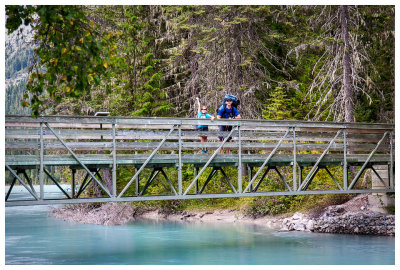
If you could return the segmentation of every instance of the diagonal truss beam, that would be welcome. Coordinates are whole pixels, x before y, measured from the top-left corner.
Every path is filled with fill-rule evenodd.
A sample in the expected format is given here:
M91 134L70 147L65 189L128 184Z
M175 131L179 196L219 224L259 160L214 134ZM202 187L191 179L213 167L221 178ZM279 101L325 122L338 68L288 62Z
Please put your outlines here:
M51 131L70 153L74 158L87 172L91 177L91 178L95 180L99 185L106 193L109 197L112 197L110 193L109 192L93 174L87 167L84 163L82 163L76 155L66 144L56 133L49 125L46 121L45 123L46 125Z
M219 168L219 169L225 178L231 188L234 193L238 193L237 192L233 185L226 174L222 168Z
M5 200L6 201L7 201L15 184L17 180L17 178L13 177L13 180L11 185L6 195Z
M348 189L352 189L360 177L361 175L364 171L372 157L375 153L381 144L384 140L388 133L388 131L386 131L381 139L377 144L376 146L370 154L367 159L362 166L358 173L350 184Z
M33 191L37 197L39 197L33 186L32 181L27 174L25 170L22 171L24 172L22 172L26 179L28 183L31 188L32 192Z
M217 172L217 170L213 167L212 171L209 175L207 179L203 185L203 186L198 193L201 194L204 190L206 186L213 177Z
M166 180L167 183L171 189L174 194L175 195L177 196L178 195L176 191L168 177L162 168L154 168L149 177L143 189L140 193L139 196L143 195L147 188L151 185L154 180L158 175L160 173L163 175ZM162 183L166 190L167 190L167 187Z
M86 182L88 179L89 175L87 174L86 174L84 179L81 184L77 194L76 193L76 198L79 198L80 194L82 193L91 182L92 181L92 177L88 182Z
M178 195L176 191L168 177L162 168L160 170L167 182L171 189L175 195Z
M248 185L243 192L246 192L250 187L258 176L262 170L272 157L280 146L284 139L286 138L290 131L290 127L286 132L284 136L283 136L275 147L269 155L262 165L258 170L256 174L255 174L251 180Z
M139 194L139 196L142 196L147 189L150 185L160 172L160 170L158 169L153 169L153 172L152 170L151 174L148 179L143 189Z
M71 198L68 194L57 182L53 177L45 168L43 168L44 172L56 185L63 193L63 194L67 196L68 199L72 199Z
M192 187L198 180L198 179L208 166L214 158L219 152L220 150L232 134L236 127L235 125L230 132L228 136L226 136L224 140L219 147L215 151L213 154L206 163L186 190L183 195L186 195Z
M37 200L39 200L39 199L36 194L36 193L31 190L25 183L14 171L9 165L5 164L6 167L19 182L24 186L33 197Z
M199 193L200 194L202 193L209 182L215 175L218 171L221 171L222 174L230 187L234 193L238 193L237 191L231 182L229 178L221 167L214 168L213 166L213 168L207 179L203 185Z
M267 175L271 168L271 167L268 166L266 170L262 176L261 178L256 185L253 190L255 192L257 191L261 183L264 179L266 175Z
M139 170L137 170L135 174L128 183L117 197L117 198L121 198L122 196L126 191L132 183L138 176L142 170L143 170L153 157L156 153L161 147L167 139L171 133L172 133L176 126L174 124L173 126L169 132L163 139L160 143L153 151L151 154L142 165Z
M284 177L275 166L274 169L277 173L279 177L280 177L282 181L285 185L288 190L288 191L292 191L290 187L287 183Z
M335 136L330 142L328 146L321 155L310 171L305 179L301 185L300 184L299 190L305 190L308 186L315 175L319 166L319 164L324 157L328 152L330 148L333 144L336 139L339 135L342 130L338 130Z
M386 188L386 189L390 189L388 185L385 183L381 177L376 171L373 167L372 165L371 168L376 175L380 181Z
M326 166L322 167L327 171L332 180L334 181L337 186L339 190L343 190L342 188L333 175Z

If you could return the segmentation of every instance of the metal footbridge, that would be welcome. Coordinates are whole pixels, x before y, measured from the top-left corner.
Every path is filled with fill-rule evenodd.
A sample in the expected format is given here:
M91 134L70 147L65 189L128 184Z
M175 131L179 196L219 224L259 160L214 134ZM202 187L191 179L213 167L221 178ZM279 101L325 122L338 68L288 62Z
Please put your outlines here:
M5 206L52 204L185 199L288 195L358 193L387 193L395 191L394 180L394 125L381 124L257 120L223 120L167 118L88 117L66 116L44 116L37 118L10 115L5 117L5 151L6 187ZM367 172L376 176L381 184L379 188L373 187L366 179ZM17 186L27 191L30 198L22 199L15 195ZM60 196L56 197L45 190L51 185L58 188ZM218 125L228 125L233 127L230 132L218 132ZM209 125L209 132L196 131L195 125ZM208 142L201 143L198 136L208 136ZM201 150L207 148L208 154L202 154ZM220 142L217 136L223 136L224 140ZM163 188L153 188L157 184ZM234 138L228 143L228 137Z

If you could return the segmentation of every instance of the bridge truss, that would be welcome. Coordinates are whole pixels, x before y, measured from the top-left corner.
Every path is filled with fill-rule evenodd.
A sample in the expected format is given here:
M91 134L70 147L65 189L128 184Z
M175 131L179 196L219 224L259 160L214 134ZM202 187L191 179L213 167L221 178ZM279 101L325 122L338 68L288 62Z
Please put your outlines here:
M27 116L6 116L5 143L5 161L7 192L5 196L6 206L45 204L186 199L287 195L358 193L383 193L394 192L394 125L382 124L289 121L243 120L222 120L166 118L89 117L47 116L35 119ZM15 185L20 185L30 193L31 199L20 199L13 197ZM55 186L62 192L62 197L55 198L45 192L49 183ZM381 182L378 188L365 181L368 169ZM195 131L195 125L209 125L209 132ZM219 181L220 189L216 192L209 187L212 180ZM233 126L230 132L218 132L218 125ZM153 187L157 181L166 191L154 193ZM199 143L199 136L208 136L208 143ZM209 154L201 154L200 149L209 149ZM217 136L224 136L224 141L218 141ZM67 181L70 188L64 188ZM230 136L233 140L228 142Z

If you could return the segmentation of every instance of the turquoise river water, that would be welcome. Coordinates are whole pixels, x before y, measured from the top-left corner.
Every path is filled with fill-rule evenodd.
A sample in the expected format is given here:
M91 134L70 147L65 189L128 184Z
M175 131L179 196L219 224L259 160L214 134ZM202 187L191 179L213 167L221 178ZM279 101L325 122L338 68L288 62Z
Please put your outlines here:
M174 222L135 221L121 226L104 226L74 223L55 219L48 215L49 206L29 206L25 207L7 207L5 211L5 264L55 264L59 265L70 264L101 264L174 265L201 265L205 264L220 265L261 265L272 264L276 265L343 264L372 265L377 264L388 265L395 263L395 237L389 237L324 234L301 232L277 232L264 227L239 224L201 224Z

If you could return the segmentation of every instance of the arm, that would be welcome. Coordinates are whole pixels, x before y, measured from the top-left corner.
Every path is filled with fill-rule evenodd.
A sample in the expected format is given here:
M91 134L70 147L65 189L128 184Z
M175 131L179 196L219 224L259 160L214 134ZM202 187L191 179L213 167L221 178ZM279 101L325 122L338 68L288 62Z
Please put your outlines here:
M214 116L207 113L206 116L206 117L211 119L211 121L214 121L215 117Z
M240 114L236 108L234 108L235 115L235 119L241 119L241 115Z
M198 97L196 97L196 103L195 107L197 104L198 112L199 114L201 111L200 102Z

